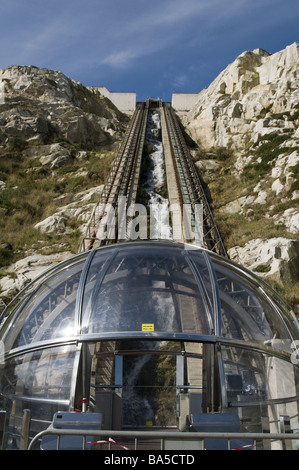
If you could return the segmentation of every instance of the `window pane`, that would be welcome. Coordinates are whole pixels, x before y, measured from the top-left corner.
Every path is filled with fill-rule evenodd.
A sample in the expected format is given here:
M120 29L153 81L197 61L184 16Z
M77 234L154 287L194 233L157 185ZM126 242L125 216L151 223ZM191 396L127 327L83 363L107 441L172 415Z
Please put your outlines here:
M290 421L291 429L298 429L299 367L279 358L253 351L235 347L221 346L222 356L224 363L224 367L227 397L229 410L238 411L245 429L250 432L261 432L262 428L262 417L268 417L270 424L270 432L281 432L280 423L281 417L285 416L289 417Z
M297 396L298 388L298 379L294 365L284 360L255 351L234 347L226 346L222 346L222 355L224 363L224 369L226 380L226 385L229 403L237 405L243 402L270 401L268 400L287 399Z
M61 338L70 336L74 334L74 328L76 297L82 269L85 261L85 257L78 260L77 259L66 268L59 269L44 279L36 290L28 294L28 298L23 300L18 310L13 316L11 320L8 319L5 324L6 334L4 333L4 339L6 350L12 349L29 344L54 338Z
M4 366L1 372L1 393L2 397L14 396L16 399L25 397L44 400L50 399L55 400L69 400L70 395L71 379L73 370L75 350L75 346L61 346L63 347L47 349L26 354L9 360Z
M202 294L199 288L198 282L185 257L183 251L157 247L148 251L136 246L132 249L121 249L115 257L107 260L107 264L103 267L103 261L99 252L90 269L94 274L95 278L92 282L89 274L86 285L88 290L92 283L93 290L88 297L89 304L84 300L84 314L86 319L84 323L88 328L88 333L105 332L145 331L144 328L149 328L153 331L168 332L186 332L210 334L211 326ZM90 322L86 321L90 314Z
M289 346L290 336L276 309L255 285L251 284L250 281L238 273L238 277L232 270L229 270L222 266L218 265L215 267L218 283L221 306L222 326L222 335L226 337L251 341L263 342L275 339L276 343L271 343L273 347L277 346L284 349ZM289 340L284 347L282 342L278 343L277 340Z
M69 410L73 371L76 349L75 345L70 345L26 354L11 359L1 366L0 371L0 409L4 409L8 412L9 422L7 440L7 449L19 448L22 425L23 409L30 409L30 435L32 436L48 427L53 417L54 413L58 411Z

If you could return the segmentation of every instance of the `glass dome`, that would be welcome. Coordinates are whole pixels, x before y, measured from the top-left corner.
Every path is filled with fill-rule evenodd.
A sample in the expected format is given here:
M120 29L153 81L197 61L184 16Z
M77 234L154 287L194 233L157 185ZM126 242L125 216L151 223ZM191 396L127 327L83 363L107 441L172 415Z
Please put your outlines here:
M82 410L82 400L87 401L89 411L99 411L105 414L106 429L122 429L126 426L152 424L159 426L175 426L185 431L187 417L195 413L237 413L248 431L260 431L261 416L269 415L273 423L279 422L279 415L287 412L292 418L292 425L296 427L298 422L298 364L293 353L298 335L298 325L295 317L268 286L245 269L228 260L201 248L168 242L122 242L77 255L49 270L24 289L8 308L8 314L0 332L3 352L0 363L0 409L8 412L11 431L7 446L18 446L20 421L23 409L30 409L32 421L31 431L33 435L47 427L56 411ZM117 419L113 410L116 395L120 401ZM182 398L189 400L186 410L182 405ZM147 402L148 416L144 411L144 396ZM130 403L134 403L135 413L130 408ZM143 413L138 413L138 402Z

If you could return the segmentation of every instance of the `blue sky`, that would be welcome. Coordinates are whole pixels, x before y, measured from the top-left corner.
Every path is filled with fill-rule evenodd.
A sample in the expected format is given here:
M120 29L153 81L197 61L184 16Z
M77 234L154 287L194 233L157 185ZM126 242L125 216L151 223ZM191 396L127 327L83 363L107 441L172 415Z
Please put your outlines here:
M299 40L299 0L47 0L0 0L0 69L12 65L33 65L60 71L87 86L105 86L111 91L136 91L138 100L160 97L165 101L170 101L173 92L198 92L209 85L223 69L245 50L252 50L259 47L274 53Z

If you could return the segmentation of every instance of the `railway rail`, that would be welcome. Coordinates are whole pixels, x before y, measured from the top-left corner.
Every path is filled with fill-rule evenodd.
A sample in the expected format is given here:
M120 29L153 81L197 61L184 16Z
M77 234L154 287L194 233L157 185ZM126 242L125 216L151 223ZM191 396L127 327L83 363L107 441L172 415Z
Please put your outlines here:
M120 214L118 200L122 196L127 208L135 203L138 189L143 151L145 139L148 114L151 106L158 109L163 115L167 135L162 136L168 140L175 173L176 185L178 189L180 205L189 208L189 223L192 233L196 235L198 231L198 210L200 206L201 214L200 220L202 233L199 238L195 236L195 241L201 239L204 247L225 257L227 254L208 202L196 168L185 141L180 125L173 109L169 103L164 103L160 100L147 100L147 103L139 103L131 120L124 138L113 164L99 200L95 207L80 246L79 253L106 244L122 241L127 238L127 220L123 220Z
M121 239L117 229L119 224L113 224L113 230L109 230L109 214L111 214L111 206L117 210L117 201L120 196L124 196L128 206L135 203L139 180L142 156L145 137L148 109L144 103L139 103L132 117L124 138L110 171L99 200L94 209L79 248L79 252L89 250L98 246L117 241ZM107 235L103 237L103 229L107 229ZM117 218L118 214L114 212L114 216Z

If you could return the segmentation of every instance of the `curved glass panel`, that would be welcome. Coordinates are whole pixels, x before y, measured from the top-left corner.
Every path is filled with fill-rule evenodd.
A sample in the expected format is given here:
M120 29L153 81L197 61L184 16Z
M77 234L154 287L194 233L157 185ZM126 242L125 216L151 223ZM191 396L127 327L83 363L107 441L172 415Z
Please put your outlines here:
M133 246L129 248L122 247L114 256L104 250L97 253L91 265L86 284L83 305L83 324L85 333L143 331L176 332L189 332L210 335L213 328L207 298L185 255L184 251L167 247L152 246L145 247Z
M279 339L287 342L285 346L281 340L279 346L281 348L289 347L291 338L288 330L275 308L257 287L247 279L239 273L235 273L232 266L225 267L219 264L214 263L218 284L221 307L222 329L222 336L246 341L265 342L272 341L271 346L278 345Z
M48 426L57 410L81 409L82 397L87 397L89 410L99 409L105 415L104 423L112 422L116 414L108 402L115 391L122 388L124 425L144 424L144 418L160 426L174 425L178 422L186 424L186 416L198 413L208 414L219 410L238 414L247 430L260 431L261 417L269 416L270 422L279 423L280 415L288 414L295 429L298 425L297 408L299 380L297 358L292 362L291 341L298 339L298 332L286 313L278 307L258 281L242 268L227 260L200 248L186 249L183 245L167 242L138 242L116 244L77 255L48 271L21 293L17 300L21 299L4 324L0 335L2 350L7 354L0 357L0 408L9 413L10 438L12 443L19 439L22 416L24 408L30 409L32 421L32 435ZM132 422L131 393L134 387L140 404L141 421ZM145 396L153 414L146 415L143 402Z
M76 296L82 269L85 261L86 255L83 257L71 259L67 266L56 270L43 280L36 289L31 291L14 313L7 320L4 325L3 339L6 351L19 347L46 340L68 337L75 333L75 318Z
M1 377L1 398L5 397L14 396L18 399L31 398L45 400L69 400L70 396L71 377L72 377L76 347L73 345L69 346L63 346L41 350L15 357L7 361L4 365Z
M76 350L76 345L71 345L41 350L15 357L8 360L0 366L0 409L9 410L9 430L7 448L18 448L21 432L23 409L30 409L30 416L31 420L30 431L33 435L47 427L55 412L69 409L71 396L72 380Z
M238 347L221 346L226 382L226 386L229 406L242 406L242 403L255 402L268 403L272 400L278 401L289 400L293 399L296 403L296 398L299 394L298 367L277 357L271 356L255 351L242 349Z
M225 374L227 397L229 407L242 407L242 413L243 419L253 425L255 417L255 413L252 406L256 403L259 407L261 415L272 417L271 421L275 421L279 422L280 415L287 415L294 418L296 423L298 419L298 413L297 404L299 393L299 369L294 365L279 358L254 351L231 346L221 346Z
M86 278L85 283L83 287L83 296L81 317L82 325L82 332L85 333L88 331L88 327L91 313L92 306L95 301L95 297L97 297L102 281L108 265L113 256L114 250L106 249L104 250L99 250L95 252L91 264L86 268L88 269Z

